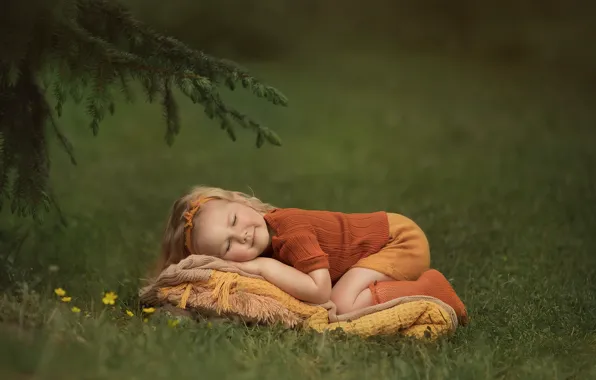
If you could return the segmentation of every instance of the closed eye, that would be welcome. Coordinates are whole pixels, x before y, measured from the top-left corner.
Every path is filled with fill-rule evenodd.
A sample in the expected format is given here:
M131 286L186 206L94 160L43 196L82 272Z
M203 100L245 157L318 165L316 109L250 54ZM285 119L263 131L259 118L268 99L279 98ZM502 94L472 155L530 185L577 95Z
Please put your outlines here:
M227 244L226 251L227 253L230 249L231 245L231 239L228 239ZM237 220L237 216L235 213L233 218L232 225L233 227L236 224Z
M226 245L226 252L228 252L229 251L232 244L232 240L230 239L228 239L228 241ZM236 214L234 214L234 219L232 219L232 225L233 227L236 223Z

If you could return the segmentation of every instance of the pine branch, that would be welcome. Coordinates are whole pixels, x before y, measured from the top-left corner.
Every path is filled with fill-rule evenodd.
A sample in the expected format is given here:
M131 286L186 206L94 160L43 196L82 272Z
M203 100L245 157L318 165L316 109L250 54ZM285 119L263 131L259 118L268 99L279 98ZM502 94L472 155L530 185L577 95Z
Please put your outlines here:
M277 105L287 106L286 97L273 87L264 84L233 62L215 58L187 46L174 38L162 35L136 20L124 6L112 0L25 0L30 4L24 5L16 0L9 0L5 14L0 16L1 25L8 25L8 29L0 34L0 175L0 209L4 199L12 198L11 210L20 215L39 215L37 211L40 206L47 208L50 202L55 203L48 188L50 160L47 152L45 128L48 123L72 163L76 164L73 147L58 126L55 116L60 117L65 103L71 98L76 104L83 104L91 119L89 126L95 136L98 132L101 122L116 111L113 90L117 90L130 102L136 101L129 84L133 81L140 83L149 102L160 101L166 125L165 142L171 146L180 131L179 114L173 91L173 85L196 104L200 104L211 119L215 119L232 140L236 140L234 124L253 131L257 134L256 147L261 147L265 141L275 145L281 145L279 137L272 131L223 101L217 88L224 85L233 91L240 85L254 95ZM46 97L49 93L53 97L54 107L50 106Z
M49 172L49 158L45 144L44 135L44 122L48 115L48 105L43 95L33 79L33 75L24 64L19 68L19 75L11 93L3 85L0 89L6 96L2 98L2 106L3 112L0 121L2 127L3 143L3 155L1 171L1 184L2 196L12 198L11 211L21 216L30 215L34 217L42 217L37 211L41 205L47 208L49 200L45 191L47 184ZM16 173L13 182L12 191L8 191L8 181L11 169L15 169Z

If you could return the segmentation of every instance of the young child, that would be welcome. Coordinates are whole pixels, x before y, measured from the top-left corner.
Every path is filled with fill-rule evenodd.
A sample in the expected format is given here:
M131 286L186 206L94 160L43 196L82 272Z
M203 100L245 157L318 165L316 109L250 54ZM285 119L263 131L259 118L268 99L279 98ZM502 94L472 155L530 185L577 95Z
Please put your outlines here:
M447 280L440 272L430 269L429 245L424 233L413 221L399 214L383 212L348 213L290 208L278 208L243 193L211 187L197 187L174 203L164 235L159 271L193 253L221 258L249 273L258 274L287 293L303 301L318 304L332 300L336 305L338 315L405 296L424 295L436 297L454 308L461 324L467 324L467 313L465 307Z

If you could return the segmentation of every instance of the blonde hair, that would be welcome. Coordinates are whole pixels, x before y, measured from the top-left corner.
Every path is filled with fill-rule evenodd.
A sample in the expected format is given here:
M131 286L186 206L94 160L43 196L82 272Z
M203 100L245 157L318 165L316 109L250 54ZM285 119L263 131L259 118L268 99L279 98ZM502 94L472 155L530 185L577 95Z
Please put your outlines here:
M185 247L185 225L187 221L184 216L192 207L191 204L195 201L201 198L215 198L240 203L249 207L260 213L265 213L272 210L277 207L270 204L266 203L255 197L238 191L231 191L216 187L196 186L189 192L174 202L171 208L163 236L162 240L160 257L156 269L155 267L156 275L171 264L175 264L189 255ZM200 208L194 217L195 222L200 214ZM192 232L196 235L196 222Z

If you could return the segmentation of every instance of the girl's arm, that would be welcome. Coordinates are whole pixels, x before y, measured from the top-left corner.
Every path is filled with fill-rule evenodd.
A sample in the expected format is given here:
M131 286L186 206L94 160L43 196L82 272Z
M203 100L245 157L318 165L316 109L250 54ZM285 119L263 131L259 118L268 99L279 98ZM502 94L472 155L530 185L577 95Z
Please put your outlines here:
M328 269L318 269L306 274L277 260L270 258L260 257L245 263L233 263L241 269L245 269L251 273L258 274L285 292L302 301L317 304L321 304L330 300L332 286Z
M321 304L330 300L332 286L328 269L318 269L307 274L300 271L277 260L269 258L257 258L261 276L282 290L300 300L316 304Z

